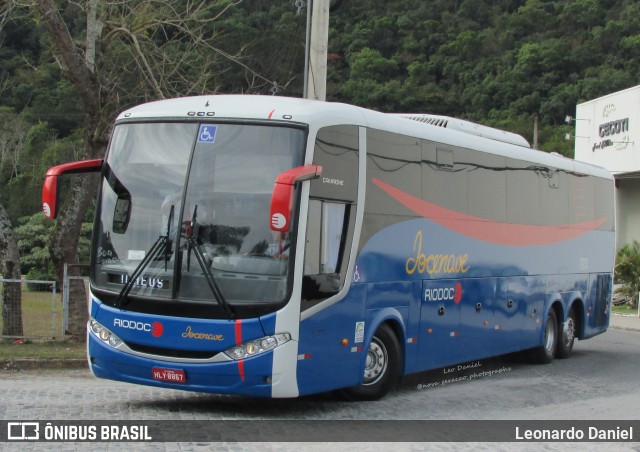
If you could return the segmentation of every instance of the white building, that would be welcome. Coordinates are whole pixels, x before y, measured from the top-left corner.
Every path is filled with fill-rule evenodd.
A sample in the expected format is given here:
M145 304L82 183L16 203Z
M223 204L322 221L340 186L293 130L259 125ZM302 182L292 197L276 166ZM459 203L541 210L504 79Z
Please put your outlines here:
M614 174L616 181L616 216L617 228L616 239L618 248L634 240L640 241L640 86L631 88L577 105L575 121L575 159L604 167Z

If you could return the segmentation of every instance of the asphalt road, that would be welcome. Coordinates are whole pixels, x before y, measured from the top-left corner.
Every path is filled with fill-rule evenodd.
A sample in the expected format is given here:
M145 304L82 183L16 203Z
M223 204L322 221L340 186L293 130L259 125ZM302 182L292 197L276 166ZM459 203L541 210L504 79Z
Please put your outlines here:
M86 369L10 371L0 372L0 413L3 420L191 420L206 421L229 420L275 420L290 419L315 420L640 420L640 333L632 331L610 330L603 335L576 343L572 356L565 360L557 360L547 365L529 365L516 355L472 363L468 369L448 368L406 377L396 392L377 402L353 403L343 401L331 393L294 399L270 400L202 394L154 388L96 379ZM153 450L257 450L294 450L300 444L228 443L214 445L198 443L153 443ZM451 443L404 444L359 443L356 450L384 450L388 448L410 450L434 449L447 450L469 447L475 450L514 450L514 445L490 443ZM6 443L7 450L58 450L62 444ZM609 450L640 450L640 442L615 444ZM545 450L567 450L568 443L545 443ZM115 450L117 443L92 444L92 450ZM580 443L580 449L601 450L603 443ZM515 444L515 450L538 450L539 444ZM88 443L65 443L65 450L85 449ZM327 450L327 444L307 443L303 449ZM127 449L143 450L144 444L127 444ZM339 446L352 447L343 443L329 447L334 450ZM633 435L640 437L640 430Z

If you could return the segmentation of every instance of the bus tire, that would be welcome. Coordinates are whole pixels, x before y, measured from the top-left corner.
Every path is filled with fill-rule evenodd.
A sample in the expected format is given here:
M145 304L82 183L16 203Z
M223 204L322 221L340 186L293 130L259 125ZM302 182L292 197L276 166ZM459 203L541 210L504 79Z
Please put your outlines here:
M573 306L569 311L567 319L563 324L558 334L558 343L556 353L556 358L564 359L570 356L574 344L577 331L577 318Z
M342 390L341 392L343 396L350 400L365 400L372 401L381 399L394 388L400 378L401 360L401 352L399 340L394 332L387 324L382 324L375 333L368 347L364 370L363 384Z
M557 318L554 310L552 307L548 313L546 318L543 336L543 340L541 345L527 351L527 359L531 362L537 364L546 364L551 362L554 358L556 353L558 338L558 329Z

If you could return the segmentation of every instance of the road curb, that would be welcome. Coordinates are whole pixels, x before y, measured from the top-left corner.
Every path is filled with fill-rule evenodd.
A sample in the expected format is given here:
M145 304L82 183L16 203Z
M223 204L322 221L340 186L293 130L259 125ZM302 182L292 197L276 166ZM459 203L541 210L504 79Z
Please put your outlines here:
M24 359L6 360L0 361L0 370L11 371L42 369L62 369L83 368L88 368L87 359L70 359L62 358L60 359Z
M620 330L627 331L636 332L640 332L640 329L638 328L627 327L621 326L610 326L610 329Z
M615 329L619 330L636 332L640 332L640 318L636 315L631 315L615 313L612 313L609 324L609 329Z

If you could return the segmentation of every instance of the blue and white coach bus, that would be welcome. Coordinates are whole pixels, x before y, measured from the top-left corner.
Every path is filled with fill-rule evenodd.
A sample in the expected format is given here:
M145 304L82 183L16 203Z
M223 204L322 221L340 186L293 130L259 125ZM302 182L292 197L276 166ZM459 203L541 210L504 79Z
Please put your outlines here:
M544 362L569 356L576 338L584 340L607 330L614 261L614 182L608 171L556 155L533 151L521 136L454 119L424 115L389 115L347 105L277 97L213 95L152 102L129 109L117 118L105 159L70 163L49 169L43 189L43 207L48 217L55 218L57 177L68 172L100 171L101 179L92 245L90 318L88 326L88 361L96 377L186 390L266 397L293 397L341 388L350 398L375 400L385 395L403 375L523 350L533 361Z

